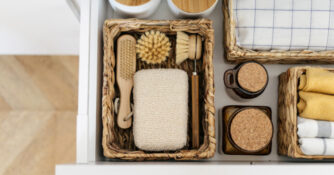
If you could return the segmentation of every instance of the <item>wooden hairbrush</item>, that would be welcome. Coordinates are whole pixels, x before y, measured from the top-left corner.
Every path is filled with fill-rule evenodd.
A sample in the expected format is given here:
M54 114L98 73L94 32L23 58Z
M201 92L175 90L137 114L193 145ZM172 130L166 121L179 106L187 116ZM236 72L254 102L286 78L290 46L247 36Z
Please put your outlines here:
M136 39L132 36L127 34L119 37L117 41L117 81L120 92L120 107L118 111L117 122L118 126L123 129L127 129L127 128L131 127L132 122L132 118L127 117L131 114L131 104L130 99L133 86L133 77L136 70Z

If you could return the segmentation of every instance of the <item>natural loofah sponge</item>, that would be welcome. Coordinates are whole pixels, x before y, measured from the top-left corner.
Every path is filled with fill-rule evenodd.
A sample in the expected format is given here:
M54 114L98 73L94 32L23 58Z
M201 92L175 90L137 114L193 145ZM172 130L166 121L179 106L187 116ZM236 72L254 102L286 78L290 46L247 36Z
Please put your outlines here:
M138 41L136 47L136 51L138 54L139 58L140 58L147 63L152 64L157 64L162 62L166 60L167 56L169 56L169 52L171 48L171 44L167 36L159 31L154 31L152 30L144 33Z
M162 151L177 150L182 148L186 145L187 141L188 104L188 76L185 71L177 69L149 69L145 70L141 70L135 73L134 78L134 87L133 91L134 107L133 129L134 143L139 149L149 151Z

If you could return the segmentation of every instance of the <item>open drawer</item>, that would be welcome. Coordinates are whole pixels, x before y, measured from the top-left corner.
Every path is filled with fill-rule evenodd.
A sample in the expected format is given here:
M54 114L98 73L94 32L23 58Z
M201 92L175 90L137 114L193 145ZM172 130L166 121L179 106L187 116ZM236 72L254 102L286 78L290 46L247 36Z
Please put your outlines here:
M163 161L157 162L128 162L117 160L106 160L102 154L101 137L102 126L101 121L101 99L103 44L102 31L104 20L110 18L122 18L114 13L107 0L86 0L81 5L81 38L80 51L79 94L77 126L77 164L69 165L58 165L55 172L59 175L72 174L100 174L121 173L130 174L146 173L144 174L163 173L170 174L187 173L197 174L201 173L226 174L236 174L240 173L257 174L280 174L284 173L313 174L314 170L323 174L334 172L334 164L330 162L315 162L298 159L291 159L277 154L277 113L278 91L278 75L286 70L293 65L265 65L269 74L269 80L267 88L261 96L251 100L236 100L225 87L223 81L223 77L224 71L235 66L224 62L223 53L223 25L222 2L220 1L214 11L209 17L213 22L215 33L214 61L215 83L216 130L217 148L215 156L211 159L205 160L198 162ZM272 111L272 116L274 127L274 134L271 153L266 156L249 156L228 155L221 152L222 143L221 124L222 123L221 116L222 108L228 105L252 105L269 106ZM158 10L150 19L176 19L170 11L166 1L162 1ZM330 65L321 65L325 67L330 67Z

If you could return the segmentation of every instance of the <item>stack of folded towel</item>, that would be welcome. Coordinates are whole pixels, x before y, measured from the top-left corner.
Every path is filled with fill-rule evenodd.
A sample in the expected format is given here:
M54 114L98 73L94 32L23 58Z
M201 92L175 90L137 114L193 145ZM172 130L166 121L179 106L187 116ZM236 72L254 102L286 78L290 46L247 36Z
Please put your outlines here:
M300 148L305 155L334 155L334 73L328 71L324 69L316 68L308 68L306 71L306 75L301 75L298 90L299 88L299 102L297 106L299 114L298 121L298 132Z

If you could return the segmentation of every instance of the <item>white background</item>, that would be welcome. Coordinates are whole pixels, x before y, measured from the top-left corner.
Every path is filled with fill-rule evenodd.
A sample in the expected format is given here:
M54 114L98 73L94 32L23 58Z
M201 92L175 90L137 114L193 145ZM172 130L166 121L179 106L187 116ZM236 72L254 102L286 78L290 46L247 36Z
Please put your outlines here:
M79 29L80 25L78 20L77 20L68 6L65 0L0 0L0 54L33 54L56 55L60 54L63 55L77 55L79 52Z

